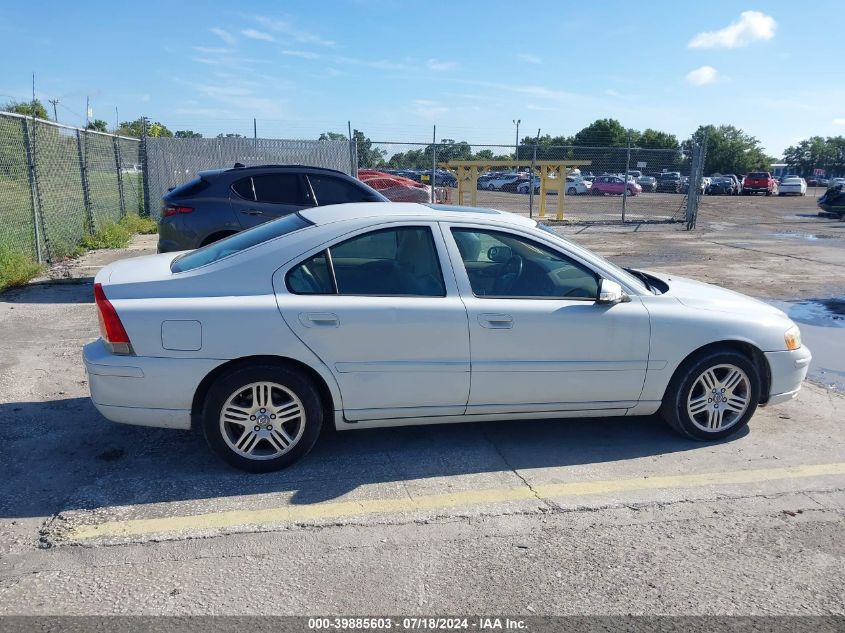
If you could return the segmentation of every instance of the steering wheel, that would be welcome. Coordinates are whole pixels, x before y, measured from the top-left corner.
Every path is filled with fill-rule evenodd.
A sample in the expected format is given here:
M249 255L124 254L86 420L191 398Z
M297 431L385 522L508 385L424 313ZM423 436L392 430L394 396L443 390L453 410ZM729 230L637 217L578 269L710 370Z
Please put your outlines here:
M494 292L501 295L510 292L516 285L522 276L524 269L524 261L522 257L518 255L512 255L510 259L505 263L494 285Z

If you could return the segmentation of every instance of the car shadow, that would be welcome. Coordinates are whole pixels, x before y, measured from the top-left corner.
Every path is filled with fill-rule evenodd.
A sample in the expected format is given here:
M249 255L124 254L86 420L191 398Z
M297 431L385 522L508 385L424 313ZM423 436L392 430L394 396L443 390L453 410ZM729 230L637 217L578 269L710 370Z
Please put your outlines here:
M25 286L10 289L0 293L0 303L19 304L81 304L94 302L93 293L94 277L86 277L64 280L50 280L31 283Z
M210 452L200 432L128 426L107 422L86 397L39 402L17 402L0 404L0 460L4 465L4 475L0 481L0 517L46 517L69 510L233 497L226 505L237 507L249 501L244 496L277 493L287 493L291 504L305 505L335 499L367 484L405 483L423 479L621 461L684 451L709 450L712 445L677 437L657 416L632 418L596 418L453 424L337 432L326 428L311 455L286 470L258 476L232 469Z

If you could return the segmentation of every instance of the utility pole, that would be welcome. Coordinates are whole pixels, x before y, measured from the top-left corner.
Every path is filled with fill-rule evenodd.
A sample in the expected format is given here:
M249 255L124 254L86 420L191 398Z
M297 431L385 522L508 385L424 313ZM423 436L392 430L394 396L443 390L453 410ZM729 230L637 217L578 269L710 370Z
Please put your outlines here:
M115 106L115 133L116 135L119 129L120 129L119 118L118 108L119 107Z
M518 161L519 159L518 155L519 135L519 126L521 122L521 119L516 119L512 121L516 125L515 156L515 160Z
M86 96L86 109L85 113L86 117L85 123L87 124L85 126L87 130L87 128L90 122L90 103L89 98L90 97Z
M54 112L54 121L58 123L57 114L57 106L60 101L59 99L52 99L48 100L52 105Z

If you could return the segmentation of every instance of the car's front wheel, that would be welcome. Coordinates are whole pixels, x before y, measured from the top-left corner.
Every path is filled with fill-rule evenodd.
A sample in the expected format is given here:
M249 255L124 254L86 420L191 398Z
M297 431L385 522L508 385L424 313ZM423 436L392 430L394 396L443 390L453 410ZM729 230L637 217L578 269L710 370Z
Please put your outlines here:
M307 454L318 438L322 424L323 410L318 392L310 380L294 370L280 365L264 364L248 367L242 367L222 375L213 383L207 395L202 418L204 435L212 450L233 466L251 472L271 472L288 466Z
M736 351L718 350L698 356L684 363L677 372L667 390L660 412L671 427L681 434L694 439L707 441L722 439L735 433L745 426L756 410L760 397L760 375L756 365L746 356Z

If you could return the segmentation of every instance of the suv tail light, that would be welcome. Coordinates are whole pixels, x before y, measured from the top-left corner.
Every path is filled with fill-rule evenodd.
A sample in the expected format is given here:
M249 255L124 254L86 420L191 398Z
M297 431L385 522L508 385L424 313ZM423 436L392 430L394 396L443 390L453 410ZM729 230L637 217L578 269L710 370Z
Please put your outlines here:
M105 345L112 353L122 355L134 355L130 340L114 307L106 297L101 283L95 283L94 288L95 301L98 311L98 317L100 332Z
M179 214L185 214L193 212L194 209L192 207L184 206L179 206L167 205L162 208L161 216L171 216Z

